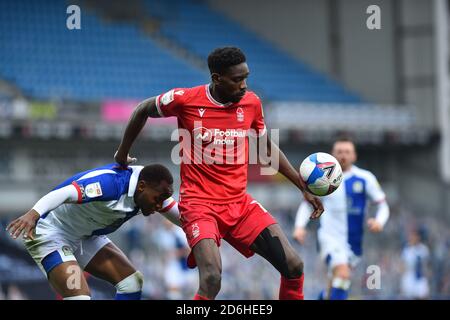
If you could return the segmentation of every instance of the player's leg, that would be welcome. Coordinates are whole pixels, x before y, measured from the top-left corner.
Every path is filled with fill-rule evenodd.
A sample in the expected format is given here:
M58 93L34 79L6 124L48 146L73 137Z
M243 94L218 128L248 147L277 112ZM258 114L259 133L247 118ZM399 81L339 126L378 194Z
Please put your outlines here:
M281 228L278 224L272 224L264 229L257 237L250 247L250 249L262 256L274 266L281 273L281 279L279 297L281 299L303 299L303 283L304 279L303 270L303 262L289 242Z
M64 262L52 268L48 273L48 280L51 285L58 294L63 297L64 300L90 300L90 291L82 270L76 261L67 261L69 262ZM43 259L49 261L50 260L55 258L55 254L53 253Z
M355 256L345 238L341 238L325 233L319 229L318 236L320 251L320 255L324 262L327 268L327 274L328 282L327 287L318 298L321 299L340 300L347 299L351 283L351 267L357 265L359 258Z
M251 256L256 252L270 262L281 274L280 292L279 299L303 299L303 262L292 247L275 219L255 200L251 196L247 194L242 204L238 209L241 213L241 220L232 228L224 239L228 242L242 254L247 257Z
M221 288L221 278L222 266L219 248L220 242L222 237L221 232L225 233L228 227L221 220L221 216L225 216L229 207L222 205L214 205L202 203L193 204L180 202L179 207L181 214L182 227L191 250L188 258L187 263L190 268L198 267L199 273L199 288L193 300L202 300L215 299Z
M351 266L347 263L341 263L333 266L332 271L332 277L330 283L329 292L328 296L330 300L346 300L348 297L348 293L350 288L351 282Z
M194 246L192 250L199 272L199 289L194 299L198 300L215 299L221 288L221 278L222 266L220 254L218 246L214 239L206 238L201 240Z
M331 279L328 279L326 289L321 290L318 296L318 300L327 300L329 299L329 295L331 287Z
M40 219L36 227L34 239L28 239L24 240L25 247L30 255L48 279L49 282L56 292L65 299L76 299L83 300L90 299L90 292L85 278L76 258L73 253L73 249L76 245L76 239L69 240L70 236L55 228L50 222L50 218L44 219Z
M138 271L135 268L123 252L106 237L93 237L83 241L83 253L76 251L80 265L85 266L84 270L95 276L110 283L116 287L116 300L139 300L141 296L143 284L143 275Z

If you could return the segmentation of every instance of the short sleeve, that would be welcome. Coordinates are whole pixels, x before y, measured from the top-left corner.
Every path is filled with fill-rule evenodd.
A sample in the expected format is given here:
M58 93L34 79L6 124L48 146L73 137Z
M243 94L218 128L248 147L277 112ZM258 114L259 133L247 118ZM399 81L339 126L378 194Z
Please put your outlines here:
M257 135L259 136L263 136L266 132L266 127L264 119L264 114L262 104L260 99L255 95L255 99L256 107L255 117L252 123L251 128L256 131Z
M160 213L164 213L168 212L171 208L175 206L177 202L176 201L174 198L170 197L169 198L163 201L162 208L163 209L159 210Z
M78 192L78 198L77 203L86 203L94 201L105 201L118 200L121 196L119 191L120 189L115 174L103 174L98 176L90 177L85 179L77 180L73 181L72 183L76 188Z
M161 117L165 117L178 116L180 111L180 107L184 104L186 90L181 88L177 88L169 91L165 93L161 94L156 97L156 105L158 112Z
M367 194L370 199L374 202L383 202L385 199L385 194L376 178L373 174L369 174L367 178Z

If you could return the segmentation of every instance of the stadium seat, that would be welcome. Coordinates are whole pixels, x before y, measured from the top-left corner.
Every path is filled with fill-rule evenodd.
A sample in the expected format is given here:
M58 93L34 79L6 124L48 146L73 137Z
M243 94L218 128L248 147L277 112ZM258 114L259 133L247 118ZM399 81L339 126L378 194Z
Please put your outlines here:
M66 9L68 4L63 1L54 0L32 1L0 1L0 77L12 82L28 96L41 99L61 98L85 101L93 101L109 98L143 98L160 93L173 87L188 86L207 81L207 72L194 68L187 62L161 47L135 25L122 23L105 23L97 16L87 10L82 11L81 30L67 30L66 25Z
M66 1L46 0L39 1L23 0L19 1L0 1L0 77L12 82L28 96L43 99L59 98L85 101L97 101L108 98L129 98L138 99L154 95L174 87L188 87L207 82L209 77L206 67L202 69L194 66L188 60L161 46L150 36L142 31L137 24L111 21L106 22L89 10L82 10L81 30L68 30L66 26ZM355 103L361 102L361 98L347 90L343 86L299 60L292 57L248 30L208 7L205 3L191 0L143 0L148 16L159 20L161 35L204 61L212 48L225 45L235 45L241 47L247 55L252 74L249 84L264 99L280 101Z
M148 13L161 21L161 34L205 60L212 48L227 45L235 45L243 49L247 56L249 65L252 73L251 84L263 98L274 100L320 102L357 103L362 101L360 97L345 90L342 86L325 75L314 70L305 64L291 57L273 45L221 14L213 10L203 3L191 0L144 0Z

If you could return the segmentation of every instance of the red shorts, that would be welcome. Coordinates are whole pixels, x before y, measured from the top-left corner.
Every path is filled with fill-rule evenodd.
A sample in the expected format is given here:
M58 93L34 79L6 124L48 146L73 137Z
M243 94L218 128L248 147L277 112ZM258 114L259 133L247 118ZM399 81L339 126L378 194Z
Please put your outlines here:
M270 225L277 223L275 219L254 199L250 195L246 194L242 201L234 203L224 204L201 203L185 201L179 202L179 208L181 216L182 227L186 235L190 247L193 248L201 239L214 239L219 247L221 239L224 239L247 258L254 254L250 247L261 232ZM191 268L195 267L195 262L192 251L188 259L188 264Z

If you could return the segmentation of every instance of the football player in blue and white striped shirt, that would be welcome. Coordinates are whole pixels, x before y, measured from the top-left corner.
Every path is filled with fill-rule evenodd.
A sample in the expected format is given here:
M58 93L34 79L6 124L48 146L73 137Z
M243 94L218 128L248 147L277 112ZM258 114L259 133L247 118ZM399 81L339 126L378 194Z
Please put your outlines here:
M10 223L7 228L13 238L23 236L25 247L47 277L49 282L59 295L68 300L82 299L86 300L90 299L90 291L82 271L83 269L96 277L108 281L116 287L116 300L129 300L140 299L143 282L143 276L131 263L121 250L110 241L105 235L113 232L128 220L140 213L146 216L158 211L174 223L180 226L177 202L171 197L173 193L173 177L167 168L158 164L144 166L130 166L125 168L115 164L111 164L77 174L66 180L40 199L30 211Z
M364 226L369 201L377 207L375 217L367 219L367 227L372 232L381 232L389 217L389 208L385 199L385 194L381 188L375 176L370 172L353 165L357 157L354 143L348 139L340 139L334 143L332 154L339 162L343 170L344 179L340 186L334 193L321 198L325 209L320 219L320 226L318 230L318 237L320 248L320 256L328 266L330 275L329 287L321 294L321 298L335 300L347 299L351 283L351 269L357 265L362 254L362 246ZM295 225L294 238L303 244L306 234L306 226L309 220L310 209L306 202L302 202L298 210Z
M407 244L402 251L401 256L403 267L403 274L401 280L401 291L404 298L411 299L428 299L430 296L430 287L428 278L430 271L429 265L430 261L430 253L429 249L422 239L423 238L421 230L417 229L417 230L414 229L409 232Z

